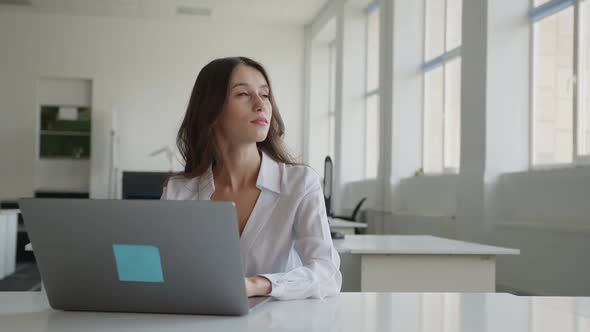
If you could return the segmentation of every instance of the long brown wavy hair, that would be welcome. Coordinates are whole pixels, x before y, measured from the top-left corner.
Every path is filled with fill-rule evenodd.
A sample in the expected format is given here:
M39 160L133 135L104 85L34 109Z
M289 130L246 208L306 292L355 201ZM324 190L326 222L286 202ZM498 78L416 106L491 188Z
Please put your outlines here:
M272 114L268 134L265 140L257 143L258 149L266 153L275 161L290 164L295 164L293 158L287 150L283 140L285 128L282 118L277 107L270 81L267 73L263 66L254 60L244 57L229 57L214 60L209 63L199 72L194 85L185 116L178 132L176 142L185 164L183 172L176 174L189 178L199 176L206 172L209 166L217 164L221 155L215 140L214 133L224 107L232 73L238 65L246 65L258 70L265 78L269 87L269 97L272 107Z

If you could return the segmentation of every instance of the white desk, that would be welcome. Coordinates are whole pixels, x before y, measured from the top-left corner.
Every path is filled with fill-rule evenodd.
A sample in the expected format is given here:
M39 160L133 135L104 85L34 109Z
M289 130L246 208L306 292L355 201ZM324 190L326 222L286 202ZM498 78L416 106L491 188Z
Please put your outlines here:
M304 331L308 332L321 331L356 332L360 331L449 332L484 332L530 332L535 331L590 332L590 298L550 298L518 297L507 294L399 293L344 293L326 300L278 301L269 302L246 316L238 317L143 314L77 312L56 311L48 307L46 300L40 293L5 292L0 294L0 330L5 331L49 332L76 331L209 331L213 332L230 331Z
M334 244L341 257L341 271L343 275L343 291L406 292L495 292L495 256L500 255L519 255L519 250L446 239L431 236L393 235L347 235L343 240L334 240Z
M13 273L14 273L16 265L16 242L17 238L18 216L19 210L0 210L0 280Z
M338 231L344 234L355 234L355 229L358 228L366 228L368 227L367 223L353 222L340 219L336 218L329 218L329 222L330 228L333 231Z

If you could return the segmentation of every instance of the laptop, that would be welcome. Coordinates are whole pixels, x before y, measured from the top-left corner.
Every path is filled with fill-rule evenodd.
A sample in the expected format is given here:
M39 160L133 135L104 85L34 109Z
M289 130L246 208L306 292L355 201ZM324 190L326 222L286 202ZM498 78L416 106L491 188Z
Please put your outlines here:
M236 211L233 202L192 201L112 200L64 199L20 199L19 204L49 302L54 309L72 311L91 311L215 315L244 315L255 307L267 301L268 297L247 298L240 250Z

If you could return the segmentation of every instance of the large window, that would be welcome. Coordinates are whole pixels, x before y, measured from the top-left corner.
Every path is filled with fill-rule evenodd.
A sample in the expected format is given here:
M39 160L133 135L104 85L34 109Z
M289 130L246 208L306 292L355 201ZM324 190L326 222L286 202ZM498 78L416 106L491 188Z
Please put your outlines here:
M579 32L580 49L579 62L580 66L579 91L579 134L580 138L578 139L579 155L586 156L590 156L590 0L586 0L581 3L580 14L580 25ZM588 162L588 157L584 157L585 161Z
M334 161L335 155L335 142L336 136L335 117L336 113L335 106L336 99L335 95L336 75L336 52L335 41L331 41L329 45L329 89L328 112L328 154Z
M379 107L379 33L380 17L379 8L374 3L367 8L367 14L366 57L366 73L365 106L366 110L365 117L365 124L364 128L365 132L365 156L364 173L366 179L376 178L378 170L379 148L379 120L380 116Z
M423 73L424 79L424 112L423 135L423 167L425 173L453 173L458 172L460 159L461 67L461 58L460 54L461 38L462 0L425 0L425 40Z
M308 116L305 130L307 150L307 163L319 173L323 173L326 156L330 155L333 161L337 160L335 145L337 141L335 121L336 117L336 79L337 67L336 60L337 56L336 27L336 17L333 17L323 26L309 42L309 59L308 98Z
M543 167L561 165L587 163L590 158L590 129L588 81L590 64L588 14L590 0L533 0L530 16L533 34L532 51L532 90L531 159L533 167Z

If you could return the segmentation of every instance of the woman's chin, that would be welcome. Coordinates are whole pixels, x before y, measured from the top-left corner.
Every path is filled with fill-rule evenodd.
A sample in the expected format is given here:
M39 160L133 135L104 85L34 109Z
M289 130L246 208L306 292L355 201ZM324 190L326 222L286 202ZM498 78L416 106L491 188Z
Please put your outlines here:
M265 134L264 136L258 137L256 141L256 143L260 143L266 140L267 136Z
M251 143L253 144L260 143L266 140L267 136L268 135L254 135L252 136L247 138L243 138L239 140L240 142L249 144Z
M255 140L258 144L259 143L265 140L266 140L268 133L269 132L265 131L263 132L259 132L254 136L256 137Z

